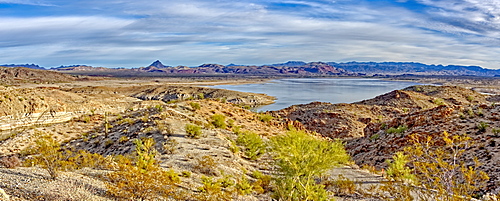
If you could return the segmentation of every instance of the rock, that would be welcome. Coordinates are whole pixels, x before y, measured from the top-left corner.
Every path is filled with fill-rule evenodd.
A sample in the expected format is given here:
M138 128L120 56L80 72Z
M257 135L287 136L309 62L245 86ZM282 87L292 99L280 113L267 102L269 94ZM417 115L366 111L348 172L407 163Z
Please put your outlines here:
M10 201L8 200L10 200L10 196L2 189L0 187L0 200Z

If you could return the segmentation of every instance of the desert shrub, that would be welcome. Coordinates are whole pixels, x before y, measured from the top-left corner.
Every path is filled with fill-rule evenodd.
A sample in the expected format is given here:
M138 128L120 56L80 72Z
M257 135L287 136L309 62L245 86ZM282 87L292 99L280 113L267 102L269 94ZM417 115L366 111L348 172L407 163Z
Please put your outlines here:
M235 127L234 126L235 120L233 119L228 119L227 122L227 126L229 126L231 128Z
M119 143L124 143L129 141L129 137L125 136L121 136L119 139Z
M355 182L347 178L341 174L339 175L338 175L336 179L331 180L329 179L323 182L323 183L327 189L331 189L334 194L337 195L351 195L355 193L357 189Z
M463 159L466 150L471 146L471 138L465 135L451 135L444 131L443 134L438 140L431 137L426 137L422 138L417 135L410 135L410 141L412 145L405 148L404 153L397 153L393 158L393 162L389 164L388 174L391 175L389 184L382 187L385 192L389 192L392 195L398 195L406 200L413 199L411 192L417 195L420 199L429 200L471 200L475 192L485 186L486 182L490 179L485 172L478 170L480 164L475 159L472 164ZM401 182L410 183L420 188L413 188L409 185L401 185ZM412 166L412 169L407 168Z
M375 134L371 136L370 135L370 140L376 140L380 138L380 134Z
M477 111L474 113L479 116L484 116L483 109L481 108L477 108Z
M107 181L106 185L108 189L109 193L119 198L127 199L140 200L158 199L159 196L166 197L177 198L176 189L176 184L180 182L179 175L172 170L167 171L161 168L155 159L156 151L154 148L155 141L151 138L133 140L136 147L134 161L131 160L123 156L118 164L118 170L107 174L105 178Z
M213 178L211 177L202 176L202 182L203 186L202 186L197 189L201 192L199 194L195 196L196 200L203 201L227 201L232 200L232 191L223 187L223 183L221 179L217 180L213 180Z
M108 169L111 165L111 161L112 161L110 157L104 157L103 155L96 153L92 153L85 150L80 150L76 152L73 152L72 157L69 157L68 160L69 161L74 164L75 169L79 169L87 167L89 168L104 169Z
M434 100L433 98L433 103L440 106L443 105L445 105L445 103L443 99L441 98L435 98Z
M243 150L243 154L244 152L245 156L252 160L254 160L258 159L261 155L265 153L267 147L263 140L258 134L251 132L246 132L238 135L238 137L236 141L236 144L244 147Z
M500 134L500 128L492 128L492 130L493 134L497 135Z
M271 183L272 177L269 175L264 174L258 171L254 171L251 176L257 180L253 183L254 187L254 191L257 193L263 193L267 191L271 190Z
M199 110L201 107L199 103L195 102L190 102L190 105L193 110Z
M174 132L172 128L172 125L163 121L159 120L156 120L154 121L157 129L160 133L165 134L172 134Z
M196 125L190 124L186 124L185 129L188 137L193 138L199 138L202 134L202 132L201 127L200 127Z
M35 154L29 159L25 161L25 164L29 166L30 165L40 166L48 171L51 179L56 179L58 176L60 171L67 169L68 164L65 159L66 159L68 154L61 149L60 143L47 134L43 134L39 133L35 142L35 145L27 150L28 153Z
M194 170L195 169L201 173L209 175L217 175L217 164L215 160L211 156L207 155L206 155L196 159L196 165L194 166Z
M386 162L388 166L387 170L386 171L387 177L392 180L403 181L412 183L416 179L414 174L412 174L412 170L406 165L409 161L408 156L404 155L404 153L402 152L397 152L392 158L392 160L387 160Z
M174 154L178 148L179 144L180 143L176 141L178 140L173 139L169 139L164 142L162 147L163 149L163 153L166 154Z
M481 132L485 132L486 130L489 126L489 124L485 122L479 122L476 126L477 129Z
M241 150L240 149L237 145L237 144L234 140L228 139L230 141L230 145L229 150L233 153L237 153Z
M181 174L182 177L184 177L188 178L192 176L192 172L188 171L182 171Z
M225 117L226 118L223 114L215 114L211 117L212 121L211 123L217 128L220 128L225 129L226 127Z
M14 156L6 156L1 158L0 161L0 165L7 168L15 168L20 166L21 164L21 163L20 159L16 156L12 155Z
M235 188L238 194L241 195L247 195L252 193L254 188L254 184L253 186L251 182L248 181L248 180L244 174L240 178L235 185Z
M159 112L163 112L164 110L164 109L163 105L155 105L155 109Z
M198 99L205 99L205 95L202 93L198 93L197 95Z
M388 134L392 134L395 133L400 134L407 130L409 128L405 125L401 125L396 128L392 127L386 130L386 131Z
M332 142L311 136L302 131L293 130L284 135L275 136L271 140L271 147L276 162L278 174L276 174L274 179L276 184L274 198L281 200L328 200L328 195L323 185L317 184L315 180L322 174L337 165L348 162L349 157L345 150L342 142L338 140Z
M273 118L274 120L274 117L268 114L259 114L258 117L259 120L263 122L270 122Z
M470 118L475 116L475 113L472 108L468 108L467 113Z

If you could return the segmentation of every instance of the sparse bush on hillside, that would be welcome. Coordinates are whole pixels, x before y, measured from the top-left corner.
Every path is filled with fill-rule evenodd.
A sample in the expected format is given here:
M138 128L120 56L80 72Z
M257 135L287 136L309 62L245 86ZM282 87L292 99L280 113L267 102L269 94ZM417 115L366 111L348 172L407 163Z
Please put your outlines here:
M254 160L258 159L261 155L265 153L267 147L263 140L258 134L251 132L246 132L239 134L237 140L236 139L236 144L240 146L243 146L243 152L245 156L252 160Z
M199 187L199 190L201 193L195 196L196 200L203 201L228 201L232 200L232 194L233 192L223 187L223 180L219 179L220 180L215 180L214 181L212 177L201 176L203 177L201 178L203 186Z
M102 156L102 155L81 150L77 152L73 152L61 149L60 143L58 142L48 134L37 134L37 139L34 146L24 151L26 154L33 155L23 163L27 166L40 166L48 171L51 179L56 179L59 175L59 171L64 171L78 169L86 167L95 168L106 168L109 164L107 159Z
M163 144L163 153L166 154L174 154L178 148L179 144L180 143L176 141L178 140L168 138Z
M320 139L309 135L302 131L293 130L284 135L276 136L271 139L271 145L278 169L278 173L275 177L276 186L274 197L279 200L328 200L328 195L323 185L317 184L315 180L327 171L337 165L348 162L349 157L345 150L342 142L338 140L332 142Z
M211 117L212 121L211 123L217 128L220 128L225 129L226 127L225 117L226 118L223 114L215 114Z
M274 117L268 114L259 114L258 117L259 120L263 122L267 122L265 123L272 121L270 120L274 119Z
M67 165L65 159L67 154L62 150L61 151L60 143L47 134L37 134L37 139L34 146L27 150L26 151L31 154L37 154L31 156L33 157L25 161L25 164L29 166L40 166L48 171L49 175L50 175L51 179L56 179L58 176L60 171L65 170Z
M445 103L443 99L441 98L435 98L434 100L433 98L433 103L440 106L443 105L445 105Z
M492 128L492 130L493 134L497 135L500 134L500 128Z
M202 93L200 93L196 96L198 96L198 99L205 99L205 95Z
M477 129L481 132L485 132L486 130L489 126L489 124L485 122L479 122L476 126Z
M330 179L323 181L322 182L326 189L331 189L335 195L353 195L357 190L357 188L355 182L347 178L341 174L336 177L338 178L332 180Z
M199 110L201 107L199 103L195 102L190 102L190 105L193 110Z
M399 183L390 183L381 189L393 195L398 195L405 200L415 199L410 194L416 195L421 199L426 200L442 200L446 201L463 200L471 200L477 190L484 187L489 178L485 172L478 170L479 162L475 159L472 164L466 162L463 157L465 152L471 145L471 138L465 135L451 135L444 131L442 137L438 139L427 137L422 138L417 135L410 135L412 145L405 148L404 153L398 152L394 157L387 172L391 181L404 182L418 186L418 189L409 185L402 185Z
M397 152L392 158L392 160L387 160L386 162L388 165L386 172L388 178L393 181L401 181L411 183L413 183L416 179L414 174L412 174L412 170L408 167L407 168L407 164L409 161L408 156L404 155L404 153L402 152Z
M186 124L185 128L187 135L187 137L194 138L199 138L202 134L202 132L201 127L200 127L196 125L190 124Z
M386 131L388 134L392 134L395 133L400 134L407 130L409 128L405 125L401 125L396 128L392 127L386 130Z
M206 155L196 159L196 164L194 167L196 170L203 174L210 175L217 175L217 171L218 171L216 162L213 158L212 156Z
M167 171L160 167L155 159L156 151L154 148L155 143L152 138L146 138L144 139L137 139L133 142L136 146L134 161L123 157L118 164L118 170L108 174L105 178L108 182L106 185L110 193L118 198L138 200L153 200L162 197L178 198L177 193L176 184L180 182L180 179L177 173L172 170Z

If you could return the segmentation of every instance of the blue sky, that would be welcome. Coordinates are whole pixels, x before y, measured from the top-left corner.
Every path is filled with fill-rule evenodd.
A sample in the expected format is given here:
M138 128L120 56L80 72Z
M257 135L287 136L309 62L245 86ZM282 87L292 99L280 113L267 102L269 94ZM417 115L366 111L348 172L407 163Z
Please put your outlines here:
M500 69L500 1L496 0L316 0L312 1L296 0L283 1L271 0L0 0L0 64L20 63L33 63L48 67L78 64L111 67L135 67L146 66L159 58L165 65L176 65L197 66L204 63L230 64L229 63L258 65L285 62L289 60L346 62L351 61L409 61L436 64L476 65L496 69Z

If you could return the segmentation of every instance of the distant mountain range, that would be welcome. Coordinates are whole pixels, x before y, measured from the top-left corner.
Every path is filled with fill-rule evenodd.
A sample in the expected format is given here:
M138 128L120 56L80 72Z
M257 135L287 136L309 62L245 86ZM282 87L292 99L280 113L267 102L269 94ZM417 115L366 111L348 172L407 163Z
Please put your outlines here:
M284 63L265 65L260 66L231 64L227 65L213 64L204 64L197 67L177 66L175 67L163 65L158 59L148 66L128 69L124 68L115 68L95 67L84 65L62 66L49 69L55 71L63 71L71 73L101 75L103 71L109 76L113 76L118 74L121 76L133 76L137 74L144 76L151 74L155 74L155 76L168 75L222 75L226 74L243 75L268 76L370 76L414 75L466 76L482 76L491 77L495 76L500 77L500 70L488 69L477 66L441 65L430 65L412 62L349 62L345 63L327 62L312 62L308 63L301 61L289 61ZM7 67L22 67L38 69L46 69L34 64L30 64L20 65L10 64L8 65L0 65Z
M20 67L29 68L33 69L46 70L45 68L38 66L40 65L32 64L6 64L4 65L0 65L2 67Z

